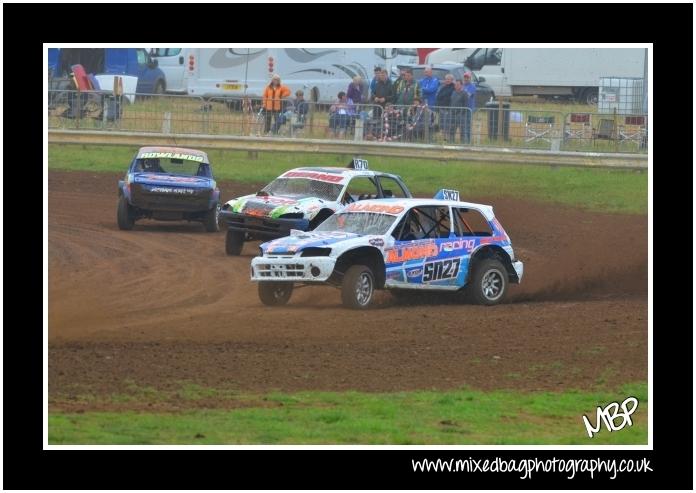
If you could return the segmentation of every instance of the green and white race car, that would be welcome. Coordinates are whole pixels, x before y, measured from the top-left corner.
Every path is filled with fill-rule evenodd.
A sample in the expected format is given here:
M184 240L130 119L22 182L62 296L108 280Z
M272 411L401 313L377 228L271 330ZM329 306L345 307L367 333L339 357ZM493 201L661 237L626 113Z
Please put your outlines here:
M292 229L305 231L312 230L334 213L352 203L367 199L408 198L413 196L398 175L369 170L367 160L353 159L347 168L329 167L303 167L287 171L255 194L232 199L222 206L220 218L227 223L226 250L227 255L239 255L246 240L271 240L289 235Z

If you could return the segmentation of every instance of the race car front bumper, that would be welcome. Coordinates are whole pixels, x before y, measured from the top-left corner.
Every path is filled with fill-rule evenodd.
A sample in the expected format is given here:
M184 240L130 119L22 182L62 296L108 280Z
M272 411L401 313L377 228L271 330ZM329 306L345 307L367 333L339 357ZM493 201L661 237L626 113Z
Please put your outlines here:
M309 220L305 219L279 219L236 213L224 210L220 212L220 217L228 224L228 229L248 233L259 239L275 239L290 235L290 229L296 229L306 231L309 227Z
M524 271L523 263L520 261L516 261L512 264L517 276L517 283L520 283L522 279Z
M336 258L326 257L307 257L285 256L272 256L255 257L251 263L251 281L324 282L330 277L333 272L336 261Z

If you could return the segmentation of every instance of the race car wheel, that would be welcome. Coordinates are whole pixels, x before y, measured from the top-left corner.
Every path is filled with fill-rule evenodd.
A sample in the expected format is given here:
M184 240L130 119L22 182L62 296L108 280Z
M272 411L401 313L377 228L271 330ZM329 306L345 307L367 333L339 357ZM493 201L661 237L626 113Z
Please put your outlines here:
M227 255L236 256L240 255L243 247L245 236L243 232L236 231L228 229L226 236L226 242L225 246Z
M356 309L364 309L368 308L373 298L374 290L374 275L369 267L362 265L354 265L347 270L343 278L341 295L344 306Z
M204 224L207 232L216 232L220 231L219 218L220 208L219 204L207 212L204 218Z
M484 305L493 305L499 303L503 298L507 289L508 279L508 275L504 266L500 261L493 259L485 259L475 264L469 288L469 293L473 302Z
M124 230L132 230L135 222L134 215L132 208L125 197L121 196L119 200L117 211L117 220L119 229Z
M293 289L293 284L288 282L262 281L258 283L258 291L259 297L263 304L270 306L277 306L286 304L290 299Z

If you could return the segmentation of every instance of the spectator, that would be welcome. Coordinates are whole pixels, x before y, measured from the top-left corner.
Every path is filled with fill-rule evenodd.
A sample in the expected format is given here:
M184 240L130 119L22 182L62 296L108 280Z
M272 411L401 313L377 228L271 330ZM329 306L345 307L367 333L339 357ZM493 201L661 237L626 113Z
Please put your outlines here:
M279 126L278 119L283 108L282 99L290 96L291 92L287 86L281 84L281 77L277 74L273 74L270 84L266 86L263 95L263 106L265 113L265 122L264 131L267 135L271 129L271 121L273 118L274 128L276 132Z
M388 77L387 70L382 70L373 90L371 101L373 105L379 105L383 109L385 105L392 102L393 94L392 95L393 88L391 82ZM381 111L379 111L377 115L373 115L374 118L381 118Z
M420 84L422 92L423 97L427 105L431 107L435 106L437 92L440 84L438 79L431 74L433 74L432 67L426 67L424 70L424 77L420 80Z
M409 141L424 140L426 124L431 128L433 123L433 114L420 98L415 97L412 105L408 112L404 135L404 140Z
M464 89L468 95L468 102L467 106L470 110L465 113L465 118L463 122L463 133L464 143L469 144L471 139L471 123L473 114L476 108L475 96L476 92L476 87L472 80L472 76L471 72L466 72L463 77L464 79Z
M454 90L454 76L451 74L447 74L444 78L443 84L440 86L436 96L436 104L439 117L439 125L443 135L446 140L449 133L450 119L451 114L449 108L451 104L451 96Z
M383 121L380 141L390 141L399 139L404 125L403 122L402 112L394 107L391 103L387 103L383 112Z
M416 97L421 99L421 89L419 83L413 80L413 71L409 68L405 68L403 75L403 79L396 89L395 100L395 105L407 106L411 105Z
M382 71L382 70L380 66L375 66L374 69L374 76L371 82L369 87L370 91L370 98L371 100L374 96L375 87L380 78Z
M280 114L277 121L273 124L272 132L277 133L281 125L286 124L289 118L292 122L292 117L295 116L297 124L296 128L301 128L304 124L309 108L309 103L304 98L304 94L302 90L297 90L295 94L296 97L294 101L289 101L285 112Z
M362 92L362 78L358 75L354 76L351 84L349 84L346 95L348 99L352 100L355 104L359 104L363 103L363 96L368 96Z
M465 140L464 129L464 124L468 110L467 106L469 97L467 92L464 89L463 83L461 80L457 80L454 85L454 90L451 95L450 104L450 124L448 127L448 142L455 143L455 134L458 127L460 128L460 140L463 144Z
M342 137L350 124L354 121L355 111L353 101L347 97L346 93L342 91L337 94L338 100L330 107L329 114L329 130L334 137Z
M396 94L397 93L400 86L404 79L405 68L401 68L400 70L399 68L399 75L398 77L392 84L394 94Z

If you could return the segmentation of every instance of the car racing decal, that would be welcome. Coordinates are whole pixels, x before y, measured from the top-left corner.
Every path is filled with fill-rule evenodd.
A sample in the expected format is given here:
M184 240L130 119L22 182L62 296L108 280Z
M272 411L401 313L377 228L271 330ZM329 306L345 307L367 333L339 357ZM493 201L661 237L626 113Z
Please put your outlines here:
M332 232L312 232L311 234L306 233L288 236L262 244L261 247L265 252L270 253L288 252L292 253L306 248L315 247L326 247L338 242L358 237L360 235L352 233Z
M189 176L175 176L162 174L150 173L138 173L135 177L135 181L155 181L179 183L207 183L210 181L206 178L195 177Z
M308 178L314 180L338 184L345 183L346 177L339 175L309 171L289 171L280 176L283 178Z
M396 283L419 284L425 286L438 286L444 288L448 287L452 289L460 287L466 283L471 255L480 247L494 242L504 248L508 239L500 237L476 237L474 238L454 238L446 240L438 239L419 240L411 242L399 242L392 247L384 250L386 268L387 272L387 280Z
M379 213L393 215L399 215L404 209L404 207L400 205L385 204L363 203L357 202L355 203L351 203L345 210L348 212L362 212Z
M311 219L322 207L316 203L324 204L324 201L311 197L297 200L289 198L273 196L264 197L266 196L249 195L229 202L232 212L236 213L267 217L273 219L282 219L282 215L290 213L301 213L305 214L307 219Z
M137 156L138 159L159 158L181 159L186 160L194 161L199 163L204 161L204 156L183 153L171 152L143 152Z

